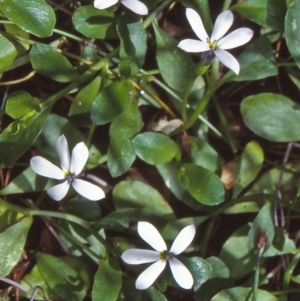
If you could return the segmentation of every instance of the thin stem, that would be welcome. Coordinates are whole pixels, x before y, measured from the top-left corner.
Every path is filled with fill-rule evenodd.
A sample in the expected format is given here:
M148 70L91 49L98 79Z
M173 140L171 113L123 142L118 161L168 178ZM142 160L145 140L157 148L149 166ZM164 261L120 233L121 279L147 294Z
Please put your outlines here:
M77 41L82 42L84 41L84 39L74 35L65 31L58 29L53 29L53 33L54 32L56 33L64 36Z
M223 6L222 11L228 10L228 9L230 5L232 0L224 0L224 2Z
M145 29L149 26L150 26L153 21L162 10L173 2L175 0L168 0L164 1L155 9L149 14L145 20L144 19L143 25Z
M260 260L264 250L264 248L261 248L259 251L257 258L255 270L255 273L253 285L253 292L252 301L257 301L257 293L259 282L260 263Z
M216 219L215 217L210 220L210 221L206 231L205 234L202 245L201 250L201 257L205 257L207 250L210 239L211 239L214 226L215 226Z

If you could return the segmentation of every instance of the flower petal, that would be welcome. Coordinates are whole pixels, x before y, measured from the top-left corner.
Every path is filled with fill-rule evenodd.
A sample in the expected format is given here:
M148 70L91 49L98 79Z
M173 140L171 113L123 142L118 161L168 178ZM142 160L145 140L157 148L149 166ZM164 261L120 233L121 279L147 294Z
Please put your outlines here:
M186 16L193 30L198 37L201 41L206 42L209 38L205 29L203 23L199 14L194 10L190 8L187 8L186 11Z
M76 175L77 176L81 172L85 165L87 161L89 156L89 152L87 146L83 143L85 142L80 142L82 143L78 143L74 148L72 152L70 167L70 169L69 169L71 173Z
M70 167L70 157L68 145L67 141L64 135L61 135L58 139L56 143L56 147L57 151L60 161L61 167L64 172L68 172Z
M147 15L148 13L148 9L146 5L139 1L135 0L121 0L121 3L129 9L133 11L135 13L141 15Z
M178 284L179 285L183 288L186 289L191 289L193 285L194 281L192 276L189 270L185 267L183 263L178 260L178 259L174 257L169 260L170 267L174 278Z
M189 225L182 229L175 239L171 247L170 252L171 253L175 255L177 255L183 252L190 244L194 238L196 231L195 226L193 225Z
M221 63L222 63L238 75L239 73L240 67L239 63L235 57L233 56L228 52L222 49L219 48L214 51L214 52L217 57Z
M192 39L185 39L180 42L177 47L181 48L182 49L187 52L193 52L197 53L198 52L202 52L210 50L209 46L207 43L200 41Z
M56 201L60 201L63 197L64 198L67 193L69 189L70 185L68 180L66 180L66 181L60 184L54 186L48 189L47 192L50 197Z
M148 222L138 222L138 232L142 239L146 242L157 251L159 252L166 251L167 247L163 239L158 231L153 225Z
M94 7L98 9L105 9L114 5L119 2L117 1L119 0L95 0L94 3Z
M121 257L124 261L125 262L129 264L141 264L153 262L157 261L160 259L160 255L159 252L150 250L136 249L131 249L124 251Z
M34 156L30 161L30 165L34 172L42 176L55 179L61 180L65 178L65 175L63 171L58 167L49 161L44 158L39 156Z
M164 260L160 260L154 263L150 266L143 272L140 275L137 279L136 282L136 288L141 290L149 288L154 282L164 269L166 265L166 261Z
M99 187L93 184L86 181L74 178L72 182L72 185L76 192L80 194L86 198L92 201L96 201L105 198L105 194L103 190Z
M222 49L230 49L235 48L239 46L243 45L249 41L252 37L253 36L253 32L251 29L247 28L240 28L232 32L220 40L218 44L218 47Z
M225 11L223 11L217 18L215 22L215 23L212 34L211 35L211 40L213 41L217 41L222 37L223 37L226 32L228 31L231 26L233 22L233 15L231 11L227 10Z

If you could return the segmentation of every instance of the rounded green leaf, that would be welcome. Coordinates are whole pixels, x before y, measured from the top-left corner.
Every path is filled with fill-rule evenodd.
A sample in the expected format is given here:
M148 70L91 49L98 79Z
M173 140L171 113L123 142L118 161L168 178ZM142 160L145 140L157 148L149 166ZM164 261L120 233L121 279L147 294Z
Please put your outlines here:
M32 222L32 217L26 217L19 222L11 226L1 233L0 234L0 276L4 277L9 274L12 269L17 263L21 257L26 240L27 234Z
M6 17L25 31L30 33L36 36L41 38L53 35L52 34L53 30L56 20L55 15L50 5L49 5L43 0L2 0L0 3L0 9Z
M108 260L102 261L95 276L92 291L92 300L116 301L118 297L122 284L122 273L120 269L119 265L116 259L112 260Z
M30 59L33 67L37 72L41 74L49 77L59 82L67 82L78 79L79 77L77 72L71 64L65 57L52 47L48 45L40 43L36 43L32 48L30 52Z
M172 209L163 197L157 190L146 184L140 181L122 181L116 185L113 191L113 201L115 206L117 210L121 209L132 208L150 208L158 210L165 215L172 215L173 213Z
M96 9L91 6L81 6L73 13L72 20L74 25L77 31L78 31L85 36L89 38L103 39L106 38L117 38L116 23L116 19L114 13L110 12L107 10L102 10Z
M74 267L74 263L76 267L76 262L69 264L68 260L64 260L64 258L58 258L54 256L40 252L35 255L40 274L49 288L50 291L55 292L56 295L60 297L60 299L67 300L82 301L86 293L87 288L89 285L85 275L81 275L78 271L81 267L82 270L83 261L79 259L77 264L77 268Z
M242 101L241 108L243 119L248 128L252 130L257 135L269 140L279 142L287 142L300 140L300 131L298 130L300 123L300 106L284 96L278 94L268 93L263 93L256 95L247 97Z
M182 164L179 174L181 183L195 199L201 203L209 206L216 205L224 201L224 187L218 176L212 172L207 169L197 165L193 164Z
M33 97L28 93L25 91L17 91L11 95L8 99L6 103L5 110L8 115L15 119L20 118L24 116L28 113L33 110L37 112L41 111L40 110L40 106L39 101L37 98Z
M138 67L140 67L143 65L147 48L146 41L147 43L147 35L142 23L134 17L133 17L125 13L118 18L117 27L119 36L121 41L120 50L120 57L125 58L129 57L135 62Z
M91 112L91 116L92 120L96 125L100 125L105 124L110 122L121 113L127 106L130 100L131 89L131 85L126 82L115 82L105 87L98 95L95 99L92 106Z
M137 155L143 160L149 164L155 165L157 164L161 164L165 163L169 161L175 156L178 151L178 147L177 147L176 143L167 136L163 134L152 132L146 132L136 136L132 141L133 146Z
M0 46L1 44L0 51L0 73L3 73L6 69L10 67L17 55L17 51L15 47L8 39L1 35L0 36Z
M183 91L187 88L188 84L196 78L195 70L195 66L189 54L185 52L177 47L178 41L175 40L164 31L162 30L154 23L154 27L155 33L157 50L156 57L160 72L163 78L168 85L172 88L178 91Z
M287 46L291 54L299 68L300 68L300 51L299 47L300 35L300 21L299 17L300 5L300 1L293 1L289 7L288 8L285 20L285 35Z

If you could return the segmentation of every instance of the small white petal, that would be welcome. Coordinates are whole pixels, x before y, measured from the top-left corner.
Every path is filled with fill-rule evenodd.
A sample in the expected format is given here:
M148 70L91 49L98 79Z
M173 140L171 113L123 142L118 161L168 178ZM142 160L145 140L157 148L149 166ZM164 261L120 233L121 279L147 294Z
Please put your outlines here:
M223 11L217 18L215 23L211 37L211 40L214 41L216 40L217 41L222 37L223 37L226 32L228 31L231 26L233 22L233 15L231 11L227 10L228 11Z
M63 171L58 167L49 161L39 156L34 156L30 161L30 165L34 172L42 176L55 179L61 180L65 178L65 175Z
M129 264L141 264L153 262L157 261L160 259L160 255L159 252L150 250L136 249L131 249L124 251L121 257L124 261L125 262Z
M193 225L189 225L182 229L175 239L171 247L170 252L171 253L175 255L177 255L183 252L190 244L194 238L196 231L195 226Z
M220 62L230 69L238 75L239 73L240 67L239 63L235 57L230 54L230 53L222 49L218 48L219 49L214 50L215 55L216 55Z
M136 281L136 288L141 290L149 288L154 282L164 269L166 265L166 261L164 260L159 260L146 269L143 273L140 274Z
M56 145L57 152L59 157L62 170L65 172L69 171L70 165L70 157L67 140L66 139L64 135L61 135L58 139Z
M177 46L187 52L193 52L197 53L198 52L202 52L210 50L210 49L209 45L205 42L200 41L192 39L184 39L186 40L182 40Z
M158 252L166 251L167 247L163 239L158 231L153 225L148 222L138 222L138 232L142 239L145 241Z
M93 201L97 201L101 199L105 198L105 194L103 190L99 187L93 184L86 181L74 178L72 182L72 186L76 191L76 192L80 194L86 198Z
M223 38L218 42L218 47L222 49L230 49L235 48L239 46L243 45L249 41L252 37L253 36L253 32L251 29L247 28L240 28L232 32Z
M141 15L147 15L148 13L148 9L146 5L139 1L135 0L121 0L120 2L129 9L133 11L135 13Z
M193 285L194 281L192 276L189 270L184 266L182 262L181 262L176 258L174 257L169 260L170 267L174 278L178 284L179 285L183 288L186 289L191 289Z
M54 186L48 189L47 192L50 197L56 201L60 201L63 197L64 198L67 193L69 189L70 185L67 179L66 181L60 184Z
M77 176L81 172L85 165L88 159L89 153L88 149L84 143L85 142L80 142L82 143L78 143L74 148L72 152L70 167L70 169L69 169L71 173L76 175Z
M207 42L208 36L200 16L199 15L196 11L190 8L187 8L186 11L186 16L193 30L200 40L204 42Z
M105 9L114 5L119 2L117 1L119 0L95 0L94 3L94 7L98 9Z

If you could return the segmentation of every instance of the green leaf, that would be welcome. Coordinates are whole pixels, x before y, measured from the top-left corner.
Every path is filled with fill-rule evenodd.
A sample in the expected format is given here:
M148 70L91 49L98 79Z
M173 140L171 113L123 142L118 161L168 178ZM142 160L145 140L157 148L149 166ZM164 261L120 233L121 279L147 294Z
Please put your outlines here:
M210 206L219 204L224 201L224 187L218 176L207 169L197 165L193 164L182 164L180 171L180 180L182 184L195 199L203 204Z
M40 112L31 112L26 115L22 118L10 124L0 135L0 167L8 167L14 164L32 145L42 130L44 124L47 116L49 112L49 108L44 107Z
M256 80L277 75L278 72L276 62L274 56L273 48L268 38L263 35L254 41L249 44L249 45L242 53L238 58L240 65L241 70L239 75L237 75L231 71L226 76L230 77L232 81L245 81Z
M244 98L241 105L241 112L245 123L249 129L259 136L272 141L281 142L288 142L300 140L300 131L295 130L300 122L300 106L286 97L278 94L268 93L264 93Z
M53 11L50 5L48 5L45 1L41 0L2 0L0 3L0 9L5 16L14 23L24 30L36 36L41 38L51 36L53 31L56 19Z
M193 163L197 165L201 166L213 172L217 171L220 167L220 158L218 154L207 142L196 137L189 137L190 144L191 148L191 155Z
M0 254L1 252L0 261L0 276L4 277L9 274L12 269L17 263L21 257L26 240L27 234L31 225L32 221L32 217L26 217L19 222L11 226L1 233L0 234Z
M4 189L0 190L0 195L18 194L20 193L29 192L44 191L51 187L55 185L55 181L54 180L39 176L30 168L32 167L29 167L26 169L10 182Z
M250 230L248 235L249 243L250 248L258 250L264 248L266 251L270 246L272 244L275 232L273 220L273 210L270 202L267 202L261 209L253 222ZM257 245L261 243L261 247Z
M222 291L216 295L210 300L212 301L231 301L252 300L252 288L240 287L236 287L228 289ZM257 290L257 300L270 301L278 301L278 299L268 292L261 290Z
M298 67L300 68L300 53L299 49L300 33L299 28L300 30L300 21L297 12L299 12L300 8L300 2L298 1L293 1L289 7L288 8L285 20L285 35L287 46L290 52Z
M90 5L86 5L78 8L73 14L72 19L74 25L77 31L78 31L85 36L89 38L99 39L118 38L117 32L115 26L116 28L116 18L113 12L109 12L108 10L102 10L96 9Z
M263 150L257 142L253 141L247 144L242 154L237 172L235 179L233 195L234 198L248 185L254 180L260 171L262 167L262 165L264 158Z
M136 157L135 152L132 146L130 141L133 136L138 133L142 126L142 122L139 110L136 101L131 101L122 113L117 117L113 121L110 127L110 140L107 157L109 170L112 176L115 177L119 176L126 172L130 167L134 161Z
M118 299L119 292L122 286L122 273L119 266L118 261L115 259L108 260L102 261L96 273L92 290L92 300L96 300L115 301Z
M92 106L91 112L91 116L92 120L96 125L100 125L105 124L110 122L122 112L128 105L130 101L131 87L130 83L124 82L115 82L105 87L98 95L95 99Z
M210 257L205 260L211 265L211 272L208 280L204 283L201 286L196 292L196 301L210 301L213 296L218 292L223 289L234 286L233 282L230 278L230 272L224 263L219 258L215 257Z
M17 51L15 47L8 39L1 35L0 36L0 42L1 46L0 51L0 74L7 70L12 64L17 55Z
M285 0L278 0L274 1L264 0L247 0L243 2L233 5L230 9L234 11L242 14L252 21L260 25L265 26L271 27L276 30L283 31L284 25L284 20L286 12L286 4Z
M71 264L63 258L58 258L51 255L39 252L35 256L40 274L49 288L49 291L58 296L57 300L58 299L79 301L83 300L86 294L86 291L89 285L89 281L87 281L86 276L82 275L78 270L85 268L82 260L78 260L75 264L76 268L74 268L74 262ZM76 261L78 259L72 259Z
M187 190L186 188L181 185L180 178L180 174L175 166L172 162L167 162L169 163L161 164L156 166L157 169L164 181L166 186L179 200L194 210L203 210L203 205L195 200Z
M144 62L147 48L147 35L145 30L141 22L134 17L125 13L124 13L118 18L117 25L118 33L121 41L120 48L120 59L129 58L135 62L138 68L141 68Z
M122 231L125 229L132 229L134 225L136 225L137 221L137 217L143 217L143 221L147 221L156 225L165 223L165 219L160 211L147 208L141 209L124 209L113 212L102 218L100 222L94 224L100 227L113 230Z
M150 208L158 210L164 215L173 215L173 211L169 205L159 192L155 189L148 185L142 182L138 181L122 181L117 184L113 190L113 201L115 206L117 210L121 209L132 208Z
M289 239L283 228L275 227L275 234L272 245L269 247L267 251L263 253L263 257L269 257L287 254L291 254L295 252L296 250L295 242L291 239Z
M248 233L250 229L249 225L244 225L233 233L227 240L223 245L219 258L223 261L228 268L230 272L230 276L235 279L241 278L251 272L255 266L257 258L257 250L249 249L248 244L249 243L248 238Z
M162 164L167 162L171 160L178 152L178 148L176 143L167 136L163 134L159 133L151 132L146 132L138 135L132 140L132 144L137 155L143 160L149 164L155 165L158 164Z
M167 33L160 29L156 23L153 23L155 33L157 50L156 57L159 69L163 78L168 85L172 88L178 91L185 91L186 87L196 78L195 67L189 54L183 51L177 47L178 42L168 35Z
M73 80L77 80L79 77L77 72L68 60L54 48L48 45L40 43L36 43L32 48L30 52L30 59L34 70L41 74L49 77L56 81L61 82L68 82Z
M33 110L37 112L41 111L39 101L37 98L33 97L28 93L25 91L17 91L12 94L11 94L7 100L5 108L6 113L13 118L16 119L20 118L24 116L28 113Z
M188 258L182 259L182 261L186 266L188 268L192 275L194 280L194 284L193 286L195 291L199 289L202 284L206 282L209 278L212 271L212 268L210 264L205 260L199 257L190 257L192 258Z

